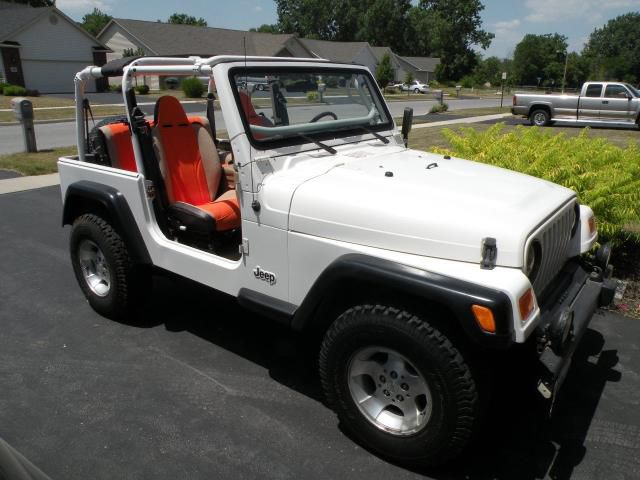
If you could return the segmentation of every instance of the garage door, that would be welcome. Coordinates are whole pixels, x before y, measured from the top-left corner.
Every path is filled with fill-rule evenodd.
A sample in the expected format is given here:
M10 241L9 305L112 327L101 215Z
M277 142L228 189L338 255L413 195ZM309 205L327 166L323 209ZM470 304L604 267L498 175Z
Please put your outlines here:
M83 69L93 61L89 60L85 62L67 62L47 61L23 60L22 63L26 88L31 89L36 89L43 93L72 93L74 90L74 77L77 72ZM95 82L89 82L86 90L91 92L95 91Z

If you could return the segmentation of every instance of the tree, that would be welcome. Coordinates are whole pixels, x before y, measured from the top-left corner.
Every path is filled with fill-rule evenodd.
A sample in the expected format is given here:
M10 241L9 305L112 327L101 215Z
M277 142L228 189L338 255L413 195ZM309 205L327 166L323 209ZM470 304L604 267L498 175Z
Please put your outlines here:
M281 33L278 24L262 24L262 25L256 28L250 28L250 30L248 31L254 32L267 33L276 34Z
M389 51L383 55L381 60L376 69L376 79L380 87L385 88L389 82L393 80L394 74L393 69L391 63L391 57Z
M124 49L123 52L122 57L124 58L131 57L144 56L145 52L143 48L139 47L137 49L129 48Z
M480 14L484 8L480 0L420 0L417 6L413 6L411 0L277 0L278 30L283 33L297 33L302 37L341 41L366 41L374 45L389 46L400 55L437 56L441 58L438 74L441 79L456 79L473 71L479 60L473 47L488 48L494 35L483 30Z
M429 54L440 57L441 61L436 74L440 80L456 80L473 71L479 60L479 56L474 50L474 45L484 49L489 47L495 35L482 29L482 20L480 15L484 7L479 0L420 0L419 4L411 13L411 31L416 43L408 43L407 46L413 55L425 55Z
M83 28L93 36L97 36L100 31L107 25L112 18L111 16L103 12L97 8L94 8L92 12L84 15L81 24Z
M555 33L542 35L528 34L515 47L513 62L513 74L515 83L522 85L561 85L568 45L566 36Z
M590 64L591 76L600 80L619 80L628 81L634 84L640 82L640 11L619 16L611 20L604 26L591 34L583 53Z
M180 24L198 26L204 27L208 26L208 25L205 19L201 17L197 18L193 16L182 13L174 13L168 18L168 23L173 24Z

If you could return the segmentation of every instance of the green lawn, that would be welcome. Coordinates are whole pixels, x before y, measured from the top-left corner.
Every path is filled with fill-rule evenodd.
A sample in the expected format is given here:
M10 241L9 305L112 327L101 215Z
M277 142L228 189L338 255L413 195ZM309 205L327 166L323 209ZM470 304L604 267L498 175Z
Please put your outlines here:
M43 150L36 153L20 153L5 155L0 155L0 170L8 170L15 171L24 175L40 175L53 173L57 172L57 162L59 157L69 155L75 155L77 152L76 147L62 147L62 148Z

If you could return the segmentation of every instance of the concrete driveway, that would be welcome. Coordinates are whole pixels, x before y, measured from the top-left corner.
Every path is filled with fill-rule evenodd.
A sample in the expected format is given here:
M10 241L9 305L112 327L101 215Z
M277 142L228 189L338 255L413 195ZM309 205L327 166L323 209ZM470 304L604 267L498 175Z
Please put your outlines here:
M407 479L411 478L456 479L640 479L640 322L609 314L596 316L575 361L552 419L548 422L519 385L522 371L516 361L499 384L485 428L465 457L446 468L415 473L388 463L362 449L343 434L333 413L323 404L316 375L314 349L305 340L266 319L240 309L232 298L184 280L158 277L155 281L152 305L136 325L116 323L96 315L86 304L74 279L67 252L68 229L60 228L60 190L54 187L0 196L0 257L0 436L54 479L298 479Z

